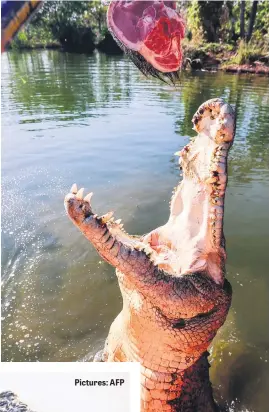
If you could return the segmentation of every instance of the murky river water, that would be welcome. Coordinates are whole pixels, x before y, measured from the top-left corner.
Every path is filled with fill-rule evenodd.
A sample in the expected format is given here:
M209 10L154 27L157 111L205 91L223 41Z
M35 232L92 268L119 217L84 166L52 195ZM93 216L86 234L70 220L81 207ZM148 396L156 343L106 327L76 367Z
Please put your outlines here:
M231 411L244 410L263 412L268 411L269 315L268 239L269 161L269 85L268 78L204 73L184 74L177 90L153 80L146 80L129 61L121 57L90 56L66 54L55 51L16 54L6 53L2 56L2 346L2 361L71 361L87 359L103 345L111 323L121 308L121 298L113 269L101 260L90 244L66 217L62 200L73 182L94 192L93 205L98 214L115 209L117 218L122 218L129 233L142 234L164 223L167 217L171 192L180 177L174 152L181 148L193 134L191 119L198 106L207 99L221 96L238 108L236 140L229 159L229 182L226 200L225 223L228 257L227 267L229 279L233 287L233 304L227 321L215 340L212 351L211 377L218 397L228 401Z

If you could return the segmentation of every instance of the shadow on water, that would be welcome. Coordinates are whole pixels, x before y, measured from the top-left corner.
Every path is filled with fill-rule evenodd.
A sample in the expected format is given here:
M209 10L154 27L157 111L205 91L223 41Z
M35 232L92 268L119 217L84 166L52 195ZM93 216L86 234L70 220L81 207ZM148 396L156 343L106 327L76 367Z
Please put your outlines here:
M237 108L237 127L236 140L229 157L229 183L227 191L225 214L225 232L228 250L227 275L233 287L233 302L227 321L214 340L211 350L211 378L219 401L231 411L247 411L264 412L267 404L268 382L269 303L268 254L268 169L269 87L267 78L252 76L236 76L219 73L183 73L176 89L144 77L122 56L109 57L96 53L92 56L76 55L54 51L7 53L2 56L2 181L3 185L2 218L2 361L75 361L90 357L102 347L111 323L121 308L121 298L113 269L101 260L89 243L66 218L63 208L63 198L73 182L94 191L93 207L100 214L111 209L116 210L116 216L122 218L129 233L143 234L166 222L172 189L180 179L176 156L172 154L182 147L193 134L191 119L200 104L213 97L222 97Z

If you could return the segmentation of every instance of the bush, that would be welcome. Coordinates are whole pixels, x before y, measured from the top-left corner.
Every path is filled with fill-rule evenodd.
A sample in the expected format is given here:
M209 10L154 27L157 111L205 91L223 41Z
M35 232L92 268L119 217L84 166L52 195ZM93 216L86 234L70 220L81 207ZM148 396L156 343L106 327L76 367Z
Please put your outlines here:
M256 45L250 43L246 43L246 42L241 40L236 54L232 57L228 63L231 64L236 64L241 65L246 64L250 64L257 60L262 56L265 54L262 48L260 48Z
M38 28L33 26L28 25L27 28L19 32L15 38L11 43L10 47L13 49L31 49L39 47L42 48L51 45L56 45L57 43L55 39L50 30L43 27Z

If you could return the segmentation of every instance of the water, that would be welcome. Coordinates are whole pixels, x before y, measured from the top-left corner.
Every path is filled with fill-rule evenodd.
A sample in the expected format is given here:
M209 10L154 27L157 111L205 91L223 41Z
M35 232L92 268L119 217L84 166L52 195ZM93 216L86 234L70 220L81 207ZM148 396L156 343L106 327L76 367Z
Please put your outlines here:
M191 119L198 106L209 98L222 97L238 108L236 140L229 159L229 183L227 191L225 215L225 232L228 252L227 275L233 287L233 303L227 321L215 340L211 352L212 363L211 376L217 397L228 402L231 411L244 410L262 412L267 410L269 347L268 209L269 153L268 139L269 121L269 78L254 76L237 76L219 73L183 73L178 90L154 80L146 80L129 61L122 57L108 57L98 54L92 56L65 54L54 50L19 54L6 53L2 55L2 348L2 361L73 361L87 359L102 347L111 323L121 308L121 297L113 269L100 258L90 244L66 217L63 206L63 198L74 182L94 192L93 207L100 214L113 209L117 218L122 218L129 233L142 234L164 223L167 217L171 192L179 178L177 159L174 155L193 135Z

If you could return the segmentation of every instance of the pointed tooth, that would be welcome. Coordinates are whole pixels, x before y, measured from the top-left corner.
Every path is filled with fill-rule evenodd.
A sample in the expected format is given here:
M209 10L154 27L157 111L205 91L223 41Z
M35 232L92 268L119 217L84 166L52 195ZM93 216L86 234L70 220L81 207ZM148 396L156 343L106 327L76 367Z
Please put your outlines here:
M81 199L82 201L83 197L84 188L82 188L78 190L77 194L76 198L77 196L77 199Z
M173 154L176 156L180 156L181 155L181 151L178 151Z
M105 223L109 221L113 221L114 219L112 217L114 213L115 212L111 211L107 213L101 217L102 221L102 223Z
M74 183L71 188L70 191L71 193L76 194L78 190L77 187L76 183Z
M205 183L209 184L217 182L218 178L216 177L210 177L206 179Z
M147 246L146 249L147 253L151 254L152 252L152 250L150 246Z
M122 219L119 219L115 220L116 225L117 224L120 224Z
M84 197L84 201L87 201L89 204L93 195L93 192L91 192Z
M147 245L145 246L143 246L141 250L145 251L144 252L147 256L151 255L152 249Z
M119 224L119 228L122 229L123 228L123 224Z

